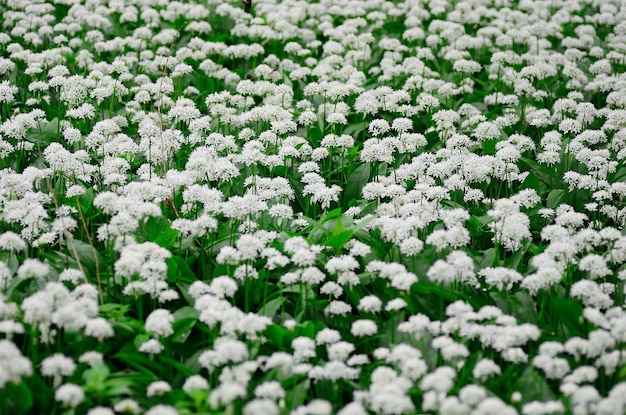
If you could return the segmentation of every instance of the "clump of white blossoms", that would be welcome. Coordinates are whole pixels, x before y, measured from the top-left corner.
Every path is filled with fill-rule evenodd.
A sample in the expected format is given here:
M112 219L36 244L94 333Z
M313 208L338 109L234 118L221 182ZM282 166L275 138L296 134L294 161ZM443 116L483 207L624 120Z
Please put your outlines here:
M493 1L241 2L237 0L198 2L93 0L48 2L6 1L0 7L0 305L0 395L12 412L175 415L181 411L342 415L420 413L472 414L625 413L623 373L626 318L623 308L626 255L626 167L625 6L619 1Z

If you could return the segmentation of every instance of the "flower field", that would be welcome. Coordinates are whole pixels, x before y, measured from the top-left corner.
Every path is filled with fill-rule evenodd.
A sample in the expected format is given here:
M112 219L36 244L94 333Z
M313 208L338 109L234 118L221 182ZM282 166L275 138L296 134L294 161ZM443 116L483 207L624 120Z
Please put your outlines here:
M626 200L626 3L621 0L282 0L223 1L111 0L0 0L0 414L101 415L128 414L360 415L364 414L527 415L626 414Z

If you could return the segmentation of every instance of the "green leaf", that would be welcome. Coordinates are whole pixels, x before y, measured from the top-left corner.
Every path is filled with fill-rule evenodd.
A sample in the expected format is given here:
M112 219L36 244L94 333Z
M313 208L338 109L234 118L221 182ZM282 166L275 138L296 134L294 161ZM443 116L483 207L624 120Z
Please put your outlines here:
M282 349L285 337L288 332L285 328L277 324L269 325L265 331L265 334L269 341L271 341L278 349Z
M5 409L14 408L6 413L26 413L30 410L34 403L32 394L29 387L24 382L20 382L16 384L12 382L8 382L4 387L4 391L0 390L0 397L0 399L8 399L1 404Z
M11 272L11 274L14 274L17 270L19 266L19 261L15 253L4 251L5 252L0 252L0 261L7 265Z
M158 237L153 241L157 244L165 248L169 249L173 247L176 242L178 235L178 231L171 229L167 229L160 233Z
M526 323L537 324L538 320L538 317L535 303L531 296L525 291L519 291L514 294L493 291L489 293L489 294L496 304L503 312L516 318L521 323Z
M610 179L611 175L609 175L609 181L610 183L626 181L626 166L623 166L612 175L612 179L611 177Z
M533 367L529 365L518 379L514 388L516 390L523 391L522 396L522 403L526 403L534 401L543 401L554 400L555 396L547 382Z
M289 182L294 191L297 200L300 205L300 209L303 211L306 211L307 205L306 198L303 194L304 188L304 184L299 180L295 178L290 176Z
M556 209L560 204L564 203L565 198L567 194L565 190L561 189L554 189L549 192L546 201L546 207L553 209Z
M361 122L355 122L345 127L342 133L345 134L354 136L355 138L359 136L361 132L365 129L365 123Z
M318 127L312 127L308 130L308 134L307 139L308 137L309 141L315 144L319 144L321 141L324 135L322 130Z
M507 267L512 269L517 270L524 256L529 249L534 245L529 241L524 243L523 247L514 253L511 257L507 259L506 264Z
M482 147L483 151L488 155L492 155L496 153L496 147L497 143L501 140L495 139L488 139L483 142Z
M168 282L174 283L175 282L183 282L189 284L191 284L197 280L197 278L195 274L184 259L179 256L175 255L166 260L168 267Z
M143 343L151 339L151 335L145 333L141 333L136 336L133 342L134 346L137 351Z
M577 301L561 297L562 296L550 296L550 310L552 317L552 322L551 327L556 329L557 333L561 336L569 337L576 336L583 336L584 328L581 321L583 310L582 305Z
M110 371L106 365L102 364L97 364L92 367L84 372L83 377L85 380L85 389L99 392L103 391L105 387L105 382L109 375Z
M181 308L180 308L173 313L173 314L175 321L186 318L198 318L200 313L199 312L199 311L190 306L186 306Z
M494 219L489 216L485 215L480 217L474 216L470 217L470 218L467 222L468 231L472 237L480 237L483 233L487 231L486 225Z
M340 217L342 214L341 208L336 208L326 213L322 219L320 221L321 224L325 223L331 220L332 219Z
M114 303L105 303L99 307L99 313L104 316L108 317L113 320L118 320L122 318L126 312L130 309L130 305L125 305Z
M173 342L180 343L186 342L190 335L192 330L196 323L199 315L198 311L191 307L183 307L174 313L175 320L172 327L173 327L174 332L170 338Z
M59 127L59 122L58 118L54 118L54 119L48 122L40 122L38 128L30 130L26 135L26 139L31 142L42 146L46 146L58 137Z
M153 378L161 376L162 372L161 367L158 362L152 360L135 350L134 352L120 352L112 356L114 359L118 359L126 365L139 371Z
M549 188L556 189L560 189L565 187L561 177L557 173L554 169L552 169L540 164L533 160L523 157L520 160L528 166L531 170L536 175L539 180L546 184Z
M148 241L155 242L158 237L164 232L171 228L170 222L166 218L160 217L151 217L146 220L145 225L145 239Z
M483 255L481 260L480 263L479 269L482 269L490 267L494 264L494 260L496 259L496 255L497 251L495 248L490 248L484 251L483 250Z
M78 197L80 204L81 209L83 214L87 214L89 212L94 200L94 192L93 187L87 187L85 193L79 196Z
M336 250L340 250L347 242L351 240L355 232L351 230L347 230L333 236L326 241L324 245L333 247Z
M179 343L185 343L189 337L193 328L198 320L194 318L184 318L173 323L174 332L170 338L172 342Z
M359 199L361 196L362 190L369 180L371 172L371 165L368 163L364 163L357 167L353 172L348 175L344 195L346 201L355 200Z
M105 383L104 395L108 397L114 397L119 396L132 395L133 391L131 387L134 383L131 379L124 377L119 377L121 378L108 379Z
M292 408L295 408L303 404L306 398L308 391L310 388L310 380L306 379L298 384L296 387L287 392L286 401L289 402Z
M539 196L545 195L547 189L545 184L539 180L533 172L529 172L526 178L521 185L519 189L532 189L536 190Z
M257 314L271 318L275 316L275 315L287 298L283 297L284 296L279 296L265 303L259 310Z
M101 264L103 262L100 260L98 252L89 244L78 239L73 239L74 249L75 247L79 259L82 265L87 268L95 275L95 271L96 257L97 257Z
M185 376L190 376L195 374L196 372L184 364L167 356L164 355L160 356L160 360L168 365L172 368L176 370L177 374Z

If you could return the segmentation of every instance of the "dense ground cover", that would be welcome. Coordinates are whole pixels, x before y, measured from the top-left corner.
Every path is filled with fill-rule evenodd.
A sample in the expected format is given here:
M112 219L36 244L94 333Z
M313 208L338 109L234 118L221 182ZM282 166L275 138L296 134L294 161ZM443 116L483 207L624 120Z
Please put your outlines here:
M319 2L254 0L249 14L239 1L89 0L0 0L0 413L15 414L341 414L618 414L626 412L626 313L624 309L626 190L626 9L622 0L323 1Z

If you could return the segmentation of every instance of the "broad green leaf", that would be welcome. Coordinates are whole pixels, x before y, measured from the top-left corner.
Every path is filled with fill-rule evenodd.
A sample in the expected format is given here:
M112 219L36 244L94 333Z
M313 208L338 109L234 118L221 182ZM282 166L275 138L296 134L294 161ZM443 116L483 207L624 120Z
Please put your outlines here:
M347 230L333 236L327 240L324 244L332 247L336 250L340 250L347 242L351 240L353 235L354 235L354 231L350 230Z
M529 172L526 178L520 187L520 189L532 189L536 190L539 196L544 196L546 192L546 187L545 183L541 182L533 172Z
M0 390L0 399L6 399L1 405L9 413L27 413L32 407L34 403L33 396L29 387L23 381L18 383L9 382L5 384L4 391ZM14 412L9 408L13 408Z
M344 192L344 197L346 201L357 200L361 197L363 187L366 185L369 180L371 172L371 165L368 163L364 163L357 167L353 172L348 175L347 181Z
M517 270L524 256L529 249L534 246L530 241L524 242L524 246L517 251L510 257L506 261L506 266L512 269Z
M488 139L483 142L482 147L483 151L488 155L492 155L496 153L496 147L497 143L501 140L495 139Z
M561 177L560 177L554 169L548 167L540 164L533 160L523 157L520 160L524 163L534 172L538 179L544 183L550 188L555 189L559 189L565 187Z
M178 232L170 228L162 231L157 237L154 241L157 244L165 248L170 249L174 246L178 237Z
M285 301L285 297L279 296L265 303L259 310L257 314L271 318L275 315Z
M123 317L126 312L130 309L130 305L125 305L114 303L105 303L99 307L99 313L104 316L110 317L113 320L117 320Z
M483 250L483 255L481 259L480 260L480 264L479 269L487 268L492 266L493 265L496 258L497 250L494 248L490 248L484 251Z
M551 323L552 329L555 329L559 336L568 337L584 335L584 327L582 321L583 306L577 301L559 296L550 296L549 299L551 317Z
M494 291L489 293L490 296L496 304L503 312L516 318L519 323L526 323L537 324L538 318L535 301L533 299L526 291L519 291L514 293L498 292Z
M2 251L4 252L0 252L0 262L4 262L5 266L6 264L13 275L17 270L19 266L19 261L15 253L7 251Z
M181 282L185 283L190 284L194 282L198 279L195 274L191 268L184 259L179 256L175 255L166 260L168 267L168 281L173 283L174 282Z
M145 227L144 225L145 232L145 236L146 240L154 242L161 234L171 228L170 222L166 218L160 217L149 217L145 222Z
M518 390L522 392L522 403L526 403L534 401L543 401L554 400L555 396L553 392L543 376L540 375L530 364L523 372L517 381L514 387L514 390Z
M87 186L85 193L79 196L78 197L83 215L84 215L88 214L90 210L93 203L94 197L94 192L93 187L89 186L88 188Z
M54 140L58 138L59 126L59 122L58 118L54 118L54 119L48 122L40 122L38 128L33 129L29 131L26 135L26 139L31 142L42 146L46 146Z
M105 383L104 394L106 396L114 397L119 396L132 395L134 390L130 387L134 385L133 380L129 378L123 377L112 379L107 379Z
M265 331L265 335L277 348L281 349L284 345L284 340L288 332L285 328L277 324L269 325Z
M366 128L366 124L362 122L355 122L345 127L342 133L344 134L351 135L356 138L360 135L362 131Z
M170 368L175 369L178 375L182 375L186 377L190 376L195 374L196 372L184 364L167 356L163 355L159 357L162 362L167 364L167 367Z
M86 389L98 392L98 393L104 390L105 386L105 382L109 375L110 371L106 365L102 364L97 364L92 367L84 372L83 377L85 380L85 385Z
M342 213L341 208L336 208L326 213L322 219L320 221L321 224L325 223L335 218L341 217Z
M158 362L153 360L141 353L135 351L133 352L120 352L112 356L113 358L121 361L126 365L147 375L157 378L161 376L162 369Z
M308 379L301 382L295 387L287 392L286 401L290 403L291 407L295 408L303 404L307 396L307 394L310 388L310 380Z
M546 201L546 207L553 209L556 209L560 204L564 203L567 194L565 190L561 189L554 189L549 192Z
M190 335L192 330L196 323L200 312L189 306L178 309L174 314L175 319L173 326L174 333L170 338L173 342L180 343L186 342Z
M91 245L81 240L77 239L73 239L73 243L77 253L80 261L82 265L86 267L95 275L95 271L96 257L97 257L101 264L102 263L101 259L98 254L97 250L93 249Z
M487 231L487 224L494 220L489 216L485 215L480 217L474 216L470 217L470 218L467 222L468 230L472 237L478 237L482 235Z

